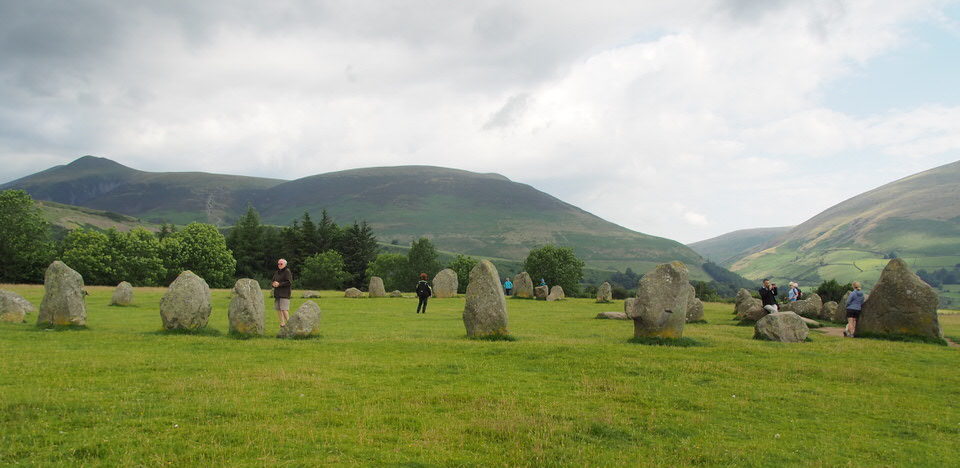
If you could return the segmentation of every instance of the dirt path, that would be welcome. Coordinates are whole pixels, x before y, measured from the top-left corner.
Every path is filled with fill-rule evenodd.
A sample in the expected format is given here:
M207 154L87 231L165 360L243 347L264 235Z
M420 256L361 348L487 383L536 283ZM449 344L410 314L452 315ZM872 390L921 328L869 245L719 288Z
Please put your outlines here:
M822 333L828 336L843 337L843 332L844 328L840 327L822 327L814 330ZM960 344L957 343L946 337L945 339L949 347L960 347Z

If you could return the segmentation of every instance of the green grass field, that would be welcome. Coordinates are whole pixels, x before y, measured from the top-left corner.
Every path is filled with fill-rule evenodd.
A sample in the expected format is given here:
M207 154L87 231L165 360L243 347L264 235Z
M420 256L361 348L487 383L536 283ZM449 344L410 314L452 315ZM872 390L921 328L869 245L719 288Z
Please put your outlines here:
M463 299L431 300L428 315L414 315L415 299L346 299L334 292L324 293L320 337L311 340L235 339L225 334L228 291L215 291L211 327L222 334L170 335L161 333L157 304L164 289L137 288L137 307L107 307L111 288L88 287L88 330L45 331L34 328L35 314L24 324L0 324L0 465L168 466L315 466L320 464L398 466L676 466L699 465L778 466L942 466L960 463L960 350L927 344L834 338L812 332L810 343L782 344L751 340L753 328L734 325L730 304L706 304L707 323L689 325L685 334L702 345L686 348L631 344L632 323L592 319L597 312L622 309L622 303L509 301L510 328L517 342L468 341L461 320ZM39 306L42 286L1 286L19 292ZM960 336L960 315L941 316L947 335ZM268 330L276 332L276 317L269 312Z

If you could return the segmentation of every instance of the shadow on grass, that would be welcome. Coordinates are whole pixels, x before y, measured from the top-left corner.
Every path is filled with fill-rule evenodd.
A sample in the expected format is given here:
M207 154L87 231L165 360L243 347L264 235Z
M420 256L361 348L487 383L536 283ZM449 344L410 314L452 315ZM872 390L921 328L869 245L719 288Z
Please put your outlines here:
M705 346L705 344L697 340L688 337L676 338L648 337L635 337L628 340L628 343L637 344L657 346L691 347Z
M756 321L750 320L741 320L736 322L735 321L734 326L747 327L753 327L756 325Z
M707 324L708 322L707 320L703 319L699 320L690 321L686 322L687 325L694 324Z
M147 334L164 336L165 335L181 335L204 336L220 336L223 334L218 330L213 328L206 327L195 330L177 329L169 330L165 329L149 332Z
M479 336L473 337L467 336L467 338L472 340L479 341L517 341L517 338L511 335L507 334L490 334L488 335Z
M322 335L316 334L310 334L312 335L300 336L295 335L287 336L283 337L278 335L275 336L276 339L285 340L303 341L314 340L318 340L322 338Z
M903 342L918 343L933 344L943 346L947 346L948 344L944 339L927 337L914 335L898 334L885 334L863 333L857 333L855 338L864 338L890 341Z
M43 324L39 324L35 327L37 331L83 331L90 330L89 326L83 325L63 325Z

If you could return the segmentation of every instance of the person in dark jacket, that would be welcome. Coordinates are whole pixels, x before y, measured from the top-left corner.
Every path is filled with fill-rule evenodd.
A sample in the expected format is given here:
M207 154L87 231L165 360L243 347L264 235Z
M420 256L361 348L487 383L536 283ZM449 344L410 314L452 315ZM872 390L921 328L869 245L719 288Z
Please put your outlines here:
M417 313L426 313L427 304L428 298L432 296L432 290L427 281L428 277L426 273L420 273L420 279L417 284L416 289L416 293L419 300L417 308Z
M771 283L769 279L764 279L761 288L759 288L758 292L764 308L769 313L773 313L778 312L778 308L777 297L778 291L775 283Z
M287 267L287 261L284 259L279 259L277 264L278 269L273 275L271 284L274 289L274 305L279 317L280 327L284 327L289 319L289 313L292 283L293 279L291 271Z
M852 285L854 289L849 295L845 305L847 321L847 325L843 333L845 337L854 337L855 335L857 321L860 315L865 298L864 294L861 290L861 282L854 282Z

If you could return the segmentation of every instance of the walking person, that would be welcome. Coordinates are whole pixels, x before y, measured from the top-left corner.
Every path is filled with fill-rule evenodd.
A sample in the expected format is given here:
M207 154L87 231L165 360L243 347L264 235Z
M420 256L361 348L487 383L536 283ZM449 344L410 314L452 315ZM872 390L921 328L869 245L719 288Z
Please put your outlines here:
M800 300L802 293L799 288L798 283L794 282L789 283L790 288L788 292L788 302L794 302Z
M292 273L287 267L287 260L280 258L277 263L278 270L273 275L271 284L274 289L273 293L274 297L274 307L277 312L281 328L285 327L286 324L289 319L289 315L291 292L293 278Z
M771 282L769 279L764 279L762 283L762 287L758 290L763 307L768 313L773 313L778 312L779 308L778 309L777 296L778 292L776 284Z
M854 282L852 285L854 289L849 295L845 306L846 310L847 324L843 333L845 337L854 337L856 329L857 321L860 315L865 298L861 288L861 282Z
M428 277L426 273L422 273L419 275L420 279L416 287L416 293L419 300L417 308L417 313L426 313L427 304L428 298L432 296L432 289L427 281Z
M505 278L504 285L505 294L506 296L510 296L512 292L513 288L513 284L510 278Z

